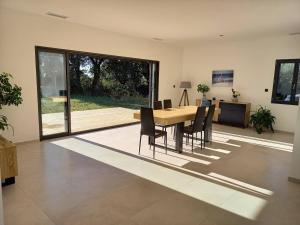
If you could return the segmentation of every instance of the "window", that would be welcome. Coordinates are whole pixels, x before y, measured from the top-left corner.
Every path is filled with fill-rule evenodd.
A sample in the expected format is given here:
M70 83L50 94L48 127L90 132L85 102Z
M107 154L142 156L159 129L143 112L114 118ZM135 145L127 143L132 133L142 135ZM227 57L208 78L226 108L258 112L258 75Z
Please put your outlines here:
M274 80L272 98L272 103L287 104L298 105L300 94L300 59L286 59L282 60L276 60L276 62Z
M40 133L40 138L43 139L65 136L71 134L87 131L103 129L110 127L122 126L138 122L133 117L133 113L142 106L152 106L153 102L158 99L158 87L159 65L158 61L108 55L42 47L36 47L37 85L38 94Z

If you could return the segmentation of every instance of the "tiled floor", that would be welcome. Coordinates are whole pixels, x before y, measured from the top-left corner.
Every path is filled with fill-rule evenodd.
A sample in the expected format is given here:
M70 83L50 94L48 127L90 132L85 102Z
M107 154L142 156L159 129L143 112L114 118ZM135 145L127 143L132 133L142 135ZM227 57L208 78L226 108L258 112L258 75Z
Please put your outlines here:
M4 188L4 205L6 225L54 224L59 225L107 225L111 224L122 225L175 224L190 225L241 225L245 224L276 225L291 225L300 223L300 185L288 182L287 180L292 147L293 135L286 133L281 133L257 135L253 130L214 125L213 142L201 151L198 147L193 155L190 151L190 145L184 146L185 152L181 155L169 150L167 155L163 149L157 148L156 160L152 160L152 153L147 144L147 139L144 137L141 155L137 156L139 125L97 132L44 142L34 142L18 145L19 169L20 173L16 184ZM170 149L174 144L170 134L168 139Z

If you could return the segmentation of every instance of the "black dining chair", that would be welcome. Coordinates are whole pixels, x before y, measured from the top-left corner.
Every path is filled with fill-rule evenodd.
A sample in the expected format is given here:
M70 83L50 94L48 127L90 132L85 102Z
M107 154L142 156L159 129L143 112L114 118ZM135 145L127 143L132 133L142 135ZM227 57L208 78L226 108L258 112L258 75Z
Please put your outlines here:
M171 99L166 99L164 100L163 101L163 105L164 109L172 108L172 103Z
M204 124L201 134L201 136L203 131L204 133L204 146L205 148L205 143L207 139L208 141L208 136L212 129L213 115L214 117L215 108L215 104L210 106L209 107L208 112L204 122Z
M167 132L163 130L159 130L155 129L155 125L154 121L153 110L154 109L150 108L141 107L140 113L141 127L140 133L139 148L139 155L140 153L142 136L145 135L151 138L153 142L153 158L155 158L155 139L160 137L164 137L164 141L166 153L167 155Z
M163 108L162 101L154 101L153 109L156 110L162 110ZM163 125L159 124L157 124L155 125L162 128L162 130L166 131L167 127L170 127L168 126Z
M162 101L154 101L153 109L156 110L161 110L162 108Z
M184 127L183 133L187 135L187 139L188 141L190 134L192 137L192 153L193 151L194 134L201 132L201 150L202 148L202 143L203 139L202 136L202 132L204 124L206 109L205 105L200 107L198 107L197 110L193 124Z
M163 100L163 105L164 109L168 109L172 108L172 103L171 99L167 99ZM172 132L173 134L173 139L174 137L175 139L175 131L174 134L173 131L174 131L175 125L169 125L164 127L165 129L171 127L171 134Z

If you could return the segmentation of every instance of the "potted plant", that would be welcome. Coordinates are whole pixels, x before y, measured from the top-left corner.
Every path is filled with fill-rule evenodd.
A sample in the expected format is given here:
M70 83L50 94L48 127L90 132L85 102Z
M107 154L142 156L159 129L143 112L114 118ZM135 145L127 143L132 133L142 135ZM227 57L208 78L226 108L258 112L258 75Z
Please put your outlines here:
M0 177L1 181L1 185L3 186L15 183L15 178L18 174L17 157L17 153L16 146L6 139L0 135L0 155L3 157L0 157L0 163L1 175ZM0 111L3 106L8 106L13 105L17 106L22 103L21 91L21 87L11 83L12 75L4 72L0 74ZM4 115L0 114L0 130L4 131L10 127L13 128L8 122L7 117Z
M250 118L250 122L256 130L258 134L261 134L266 129L270 129L274 133L273 124L275 124L276 117L272 115L271 111L268 109L261 106L260 106L258 110L253 114L252 114Z
M198 84L197 89L198 92L202 93L204 99L205 97L206 99L206 93L211 89L207 86L209 85L203 84Z
M203 107L205 105L209 105L209 103L207 99L206 98L206 94L210 89L208 85L204 84L198 84L197 88L197 92L200 93L202 93L202 103Z
M13 105L17 106L22 103L23 100L21 96L21 92L22 88L15 84L11 84L12 75L4 72L0 74L0 110L1 110L3 106L8 106ZM6 116L0 114L0 130L4 131L10 127L12 128L12 127L8 122L8 120Z
M238 98L240 95L240 93L234 89L232 89L232 101L234 102L238 102Z

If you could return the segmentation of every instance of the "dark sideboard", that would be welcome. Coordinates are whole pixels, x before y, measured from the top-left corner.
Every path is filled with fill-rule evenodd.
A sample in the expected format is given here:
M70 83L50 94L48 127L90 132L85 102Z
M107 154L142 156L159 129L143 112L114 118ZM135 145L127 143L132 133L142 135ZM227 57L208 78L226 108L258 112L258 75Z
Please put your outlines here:
M219 103L219 106L221 111L219 116L219 120L218 122L222 124L226 124L234 126L237 126L245 128L249 126L250 113L251 103L235 102L228 102L224 101Z

